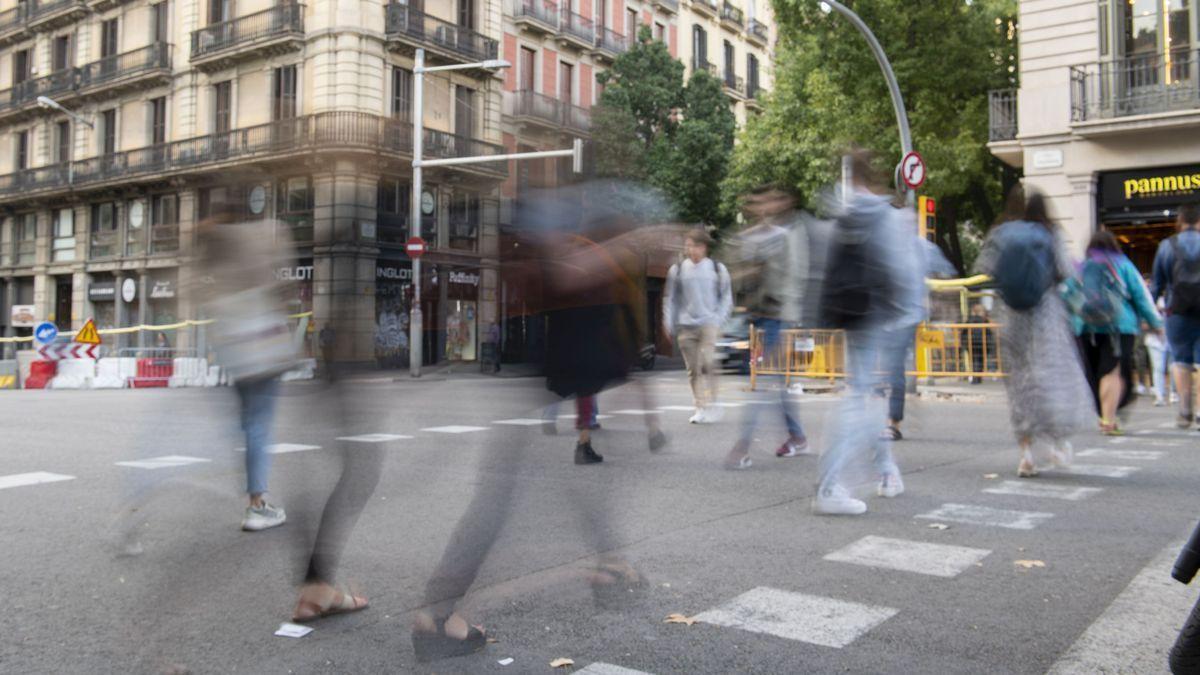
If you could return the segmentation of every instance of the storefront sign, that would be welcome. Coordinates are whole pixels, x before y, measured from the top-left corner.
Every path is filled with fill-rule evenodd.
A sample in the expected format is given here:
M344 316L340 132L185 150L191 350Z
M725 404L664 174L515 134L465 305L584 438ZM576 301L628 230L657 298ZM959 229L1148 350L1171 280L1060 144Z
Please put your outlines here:
M11 319L10 324L14 327L34 327L36 323L35 316L35 305L13 305L11 308Z
M135 300L137 292L137 282L132 278L127 278L122 282L121 293L122 298L125 303L131 303Z
M291 267L280 268L276 270L276 279L282 281L311 281L313 277L313 268L312 264L302 264Z
M450 271L449 276L449 280L451 284L456 284L478 286L480 278L479 273L467 272Z
M1145 207L1174 207L1182 203L1200 198L1200 165L1193 165L1127 172L1106 173L1101 175L1100 184L1102 206L1106 209L1115 209Z
M115 299L115 281L98 281L90 284L88 291L88 300L94 302L109 302Z
M411 281L412 277L412 272L411 267L395 267L391 266L377 265L376 272L376 280Z
M170 299L176 297L176 291L175 282L168 280L155 280L150 293L150 299Z

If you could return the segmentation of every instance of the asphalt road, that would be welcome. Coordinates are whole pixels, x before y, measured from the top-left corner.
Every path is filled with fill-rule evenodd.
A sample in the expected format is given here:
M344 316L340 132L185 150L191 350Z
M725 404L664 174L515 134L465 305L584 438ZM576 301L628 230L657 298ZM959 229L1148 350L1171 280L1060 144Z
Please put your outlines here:
M1049 472L1019 482L1004 398L911 402L906 440L895 446L908 491L896 500L869 498L869 513L856 519L812 516L816 457L776 459L772 452L783 438L775 407L766 406L749 471L725 472L719 464L736 436L738 416L754 401L741 377L724 380L725 421L689 427L685 408L690 399L680 372L640 377L653 400L632 384L601 396L602 429L593 438L603 465L576 467L569 420L560 420L556 437L510 420L536 419L545 397L533 378L355 382L337 396L318 383L283 387L275 438L295 451L274 455L270 498L289 510L285 527L254 534L238 530L244 498L233 394L228 390L1 392L0 402L0 574L5 601L0 618L0 672L13 673L191 672L196 673L552 672L550 661L566 656L584 673L1002 673L1163 671L1169 644L1196 595L1162 577L1197 518L1200 432L1175 432L1171 410L1138 405L1124 439L1085 434L1074 444L1082 473ZM457 522L495 516L495 504L469 504L477 490L512 489L506 522L466 602L465 610L497 639L480 654L424 665L415 661L408 627ZM304 639L272 635L291 614L319 509L336 479L339 453L382 453L380 480L346 548L339 581L362 590L372 601L367 611L320 621ZM597 608L586 580L600 552L625 558L651 581L618 609ZM143 555L115 557L118 515L133 502L141 504ZM833 395L801 396L805 424L816 447L837 404ZM646 450L645 410L661 417L672 444L655 456ZM376 443L335 439L367 434L403 435ZM40 471L59 480L19 486ZM695 624L663 622L674 613L699 619Z

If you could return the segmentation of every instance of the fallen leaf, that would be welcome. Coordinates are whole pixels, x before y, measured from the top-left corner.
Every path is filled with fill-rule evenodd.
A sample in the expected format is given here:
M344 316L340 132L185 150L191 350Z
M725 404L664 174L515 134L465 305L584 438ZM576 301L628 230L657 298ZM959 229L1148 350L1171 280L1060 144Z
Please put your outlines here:
M1042 560L1017 560L1013 563L1026 569L1037 568L1043 568L1047 566Z
M995 473L990 473L982 475L986 479L995 479L999 478L999 474Z
M684 624L690 626L698 622L695 619L678 613L672 613L664 621L665 623Z
M933 523L927 526L929 529L942 530L948 530L949 526L945 524L941 523Z
M569 666L573 666L575 662L569 658L559 658L550 662L550 666L553 668L563 668Z

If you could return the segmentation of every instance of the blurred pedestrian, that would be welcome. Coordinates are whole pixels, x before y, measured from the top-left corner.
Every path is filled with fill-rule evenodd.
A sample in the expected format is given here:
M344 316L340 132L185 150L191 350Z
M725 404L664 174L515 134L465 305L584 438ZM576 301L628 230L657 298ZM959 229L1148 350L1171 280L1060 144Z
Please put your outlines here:
M900 333L895 330L907 318L909 309L904 299L914 292L909 286L918 279L905 265L913 264L911 236L884 192L885 186L868 153L859 151L852 154L853 192L832 233L821 299L822 315L827 326L845 330L848 387L834 419L831 442L821 456L819 485L812 507L817 514L860 515L867 510L865 502L853 496L850 489L857 482L852 469L870 453L873 474L877 481L878 496L897 497L904 489L900 471L893 458L890 439L879 435L885 418L871 395L880 383L879 374L883 356L897 350L891 341Z
M1163 407L1167 404L1168 393L1171 388L1169 381L1169 349L1164 332L1148 330L1147 326L1143 333L1143 341L1147 352L1152 383L1152 390L1155 397L1155 407Z
M969 378L970 384L977 385L982 383L981 373L987 372L986 367L995 359L995 342L993 332L983 327L960 328L959 340L962 347L967 351L970 360L972 374ZM966 324L986 324L991 322L986 309L982 303L977 303L972 306Z
M739 234L736 242L737 258L732 275L750 314L750 321L761 336L761 350L770 354L779 350L782 344L780 332L798 321L809 267L810 240L807 229L807 220L797 213L794 193L787 187L768 185L755 190L743 199L743 210L751 226ZM812 454L800 420L799 408L784 385L783 378L778 377L779 398L788 436L775 452L777 458ZM763 405L752 404L744 407L739 437L724 463L726 469L746 469L753 463L748 454Z
M685 362L696 410L689 423L708 423L716 421L719 416L717 409L718 379L715 360L715 345L720 329L731 315L733 304L730 276L725 266L709 257L714 241L703 229L695 228L685 236L685 258L670 268L664 289L663 315L667 337L674 336Z
M1155 298L1165 298L1167 308L1166 333L1170 348L1170 354L1174 361L1174 381L1179 401L1178 428L1187 429L1195 422L1194 398L1194 371L1200 360L1200 202L1181 205L1178 215L1179 232L1160 243L1153 265L1153 294Z
M1084 261L1080 264L1078 277L1071 284L1078 287L1073 324L1102 431L1105 435L1121 435L1123 431L1117 417L1117 411L1136 399L1133 365L1140 320L1156 331L1161 330L1163 323L1135 266L1123 253L1115 236L1109 230L1100 230L1094 234L1087 248Z
M889 441L901 441L903 437L900 427L905 415L908 364L915 345L917 327L928 316L927 295L925 280L937 263L949 264L937 248L930 252L928 242L919 236L915 213L909 208L896 208L894 214L902 247L896 261L897 271L905 276L904 282L898 286L899 294L896 300L902 313L885 328L887 334L883 336L884 349L882 356L889 391L887 423L881 433Z
M500 372L501 368L500 358L501 336L500 328L497 323L493 321L489 325L488 331L486 337L484 351L492 367L493 372Z
M1018 477L1037 476L1037 459L1033 453L1033 442L1039 438L1051 441L1050 461L1060 464L1070 463L1070 437L1090 424L1088 387L1069 320L1068 307L1057 291L1059 285L1074 273L1059 228L1048 216L1043 197L1035 192L1027 198L1019 187L1009 195L1005 222L992 229L976 263L979 271L992 276L1003 302L995 308L1001 328L1000 347L1007 376L1004 380L1009 401L1011 422L1019 447Z

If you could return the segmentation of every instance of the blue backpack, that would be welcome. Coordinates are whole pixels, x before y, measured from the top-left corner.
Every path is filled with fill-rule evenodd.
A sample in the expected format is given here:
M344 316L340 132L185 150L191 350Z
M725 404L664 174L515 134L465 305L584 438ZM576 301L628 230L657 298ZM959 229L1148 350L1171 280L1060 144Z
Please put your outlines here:
M1078 315L1092 332L1101 332L1115 325L1121 308L1127 296L1126 290L1112 261L1106 258L1102 260L1087 258L1080 268L1081 301L1077 310Z
M1030 222L1021 221L1008 224L992 276L996 287L1005 303L1014 310L1027 311L1037 306L1045 294L1056 282L1056 270L1054 252L1055 242L1052 234L1042 225Z

